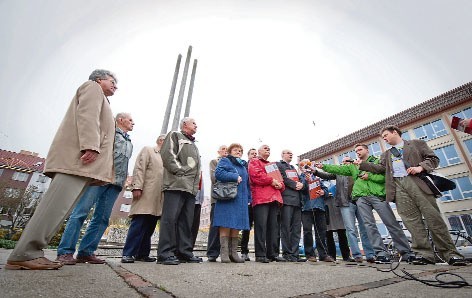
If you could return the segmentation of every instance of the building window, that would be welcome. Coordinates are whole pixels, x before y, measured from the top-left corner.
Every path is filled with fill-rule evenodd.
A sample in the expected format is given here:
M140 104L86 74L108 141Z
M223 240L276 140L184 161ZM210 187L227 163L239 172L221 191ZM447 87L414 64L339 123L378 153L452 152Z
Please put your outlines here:
M439 119L433 122L424 124L416 128L414 128L414 132L417 138L425 141L433 139L447 134L443 121Z
M329 159L324 160L320 163L325 164L334 164L334 162L333 158L329 158Z
M4 170L5 169L0 169L0 176L3 174Z
M29 174L28 173L20 172L15 172L12 177L13 180L20 181L27 181L29 177Z
M42 183L46 183L48 178L49 177L47 177L43 175L39 175L37 179L37 182Z
M20 191L19 189L11 188L6 188L5 187L4 192L5 197L12 199L15 199L20 197Z
M472 159L472 139L468 139L470 140L465 140L464 143L467 148L469 152L469 157L471 157Z
M452 230L464 231L465 230L468 235L471 236L472 234L472 218L471 214L462 214L464 215L456 216L450 216L447 218Z
M338 160L339 164L343 164L342 163L343 158L347 156L348 157L349 157L354 160L357 159L357 156L354 150L352 150L347 152L346 152L338 156Z
M460 231L465 229L464 228L461 221L459 216L452 216L448 217L448 220L452 230L456 230Z
M371 155L379 157L382 153L381 147L379 143L377 142L375 142L368 145L368 147L370 154Z
M472 236L472 215L470 214L463 214L465 215L461 215L460 217L469 236Z
M40 197L42 193L40 192L33 191L31 194L31 199L36 200Z
M129 214L130 210L131 205L127 204L121 204L120 208L120 212L128 212Z
M458 117L463 119L468 118L472 118L472 107L471 109L470 107L463 110L452 115L453 116Z
M132 191L126 190L125 190L123 194L123 197L127 199L133 199Z
M442 147L434 150L434 153L440 158L439 167L445 167L460 163L461 161L456 150L454 145L450 145L448 146Z
M401 137L404 140L411 140L411 137L409 132L407 131L403 131ZM385 141L385 146L387 150L391 148L392 148L392 146L386 142Z
M443 192L443 196L440 198L442 202L443 201L457 200L468 199L472 198L472 183L468 175L467 177L462 177L454 179L450 179L453 180L456 184L456 189L451 190L449 191Z
M402 132L401 138L405 140L411 140L410 133L407 131L403 131L405 132Z

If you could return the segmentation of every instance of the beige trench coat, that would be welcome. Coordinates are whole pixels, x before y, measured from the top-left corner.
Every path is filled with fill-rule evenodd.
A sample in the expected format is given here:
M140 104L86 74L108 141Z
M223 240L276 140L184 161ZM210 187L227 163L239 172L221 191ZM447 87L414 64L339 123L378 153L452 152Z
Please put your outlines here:
M138 199L133 198L129 215L131 217L136 214L148 214L156 216L161 216L162 212L163 198L162 186L163 188L163 165L160 153L157 147L144 147L137 157L133 173L133 189L138 189L142 190L142 196Z
M61 173L92 178L94 184L99 184L112 183L114 179L113 170L113 152L115 128L115 123L111 108L108 100L99 84L93 81L87 81L79 87L71 103L53 140L46 159L45 174L50 177L53 177L55 173ZM80 159L85 149L93 150L99 152L97 159L90 164L84 165Z

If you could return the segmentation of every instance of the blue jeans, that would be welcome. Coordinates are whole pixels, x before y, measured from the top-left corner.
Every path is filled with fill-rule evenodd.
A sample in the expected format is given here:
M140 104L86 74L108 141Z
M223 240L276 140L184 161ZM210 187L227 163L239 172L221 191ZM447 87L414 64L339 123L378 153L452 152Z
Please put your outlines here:
M114 204L118 196L121 191L121 187L112 184L108 184L103 186L89 186L77 203L69 218L57 251L57 255L70 254L74 254L82 226L92 207L94 207L94 213L92 219L89 224L84 236L81 241L78 252L78 256L87 256L92 255L97 248L103 234L109 223L109 219Z
M373 248L370 242L365 228L364 223L361 217L358 209L356 205L352 203L348 203L351 205L348 207L340 207L341 212L346 230L351 251L353 257L363 257L359 247L358 242L356 224L356 218L357 218L361 239L364 251L366 258L373 258L375 255Z

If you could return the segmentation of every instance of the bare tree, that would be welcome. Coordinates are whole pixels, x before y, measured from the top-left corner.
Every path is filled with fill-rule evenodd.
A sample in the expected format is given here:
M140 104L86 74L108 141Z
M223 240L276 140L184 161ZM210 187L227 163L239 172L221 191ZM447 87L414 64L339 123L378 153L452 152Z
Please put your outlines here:
M7 215L9 219L12 223L10 227L10 235L14 234L16 229L24 227L32 215L41 197L36 191L38 187L32 186L27 188L13 189L9 187L5 182L0 185L0 209L2 209L2 213Z

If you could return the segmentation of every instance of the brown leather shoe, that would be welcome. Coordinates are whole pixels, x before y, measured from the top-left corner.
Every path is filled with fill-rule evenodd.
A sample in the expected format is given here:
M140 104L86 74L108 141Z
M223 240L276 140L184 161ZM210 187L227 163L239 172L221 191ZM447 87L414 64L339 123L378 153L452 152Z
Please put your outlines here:
M77 256L77 263L81 263L98 264L102 264L106 263L106 261L102 259L97 258L93 253L92 255L86 256Z
M52 261L44 257L34 259L25 261L12 261L8 260L6 266L5 264L5 269L12 270L19 270L23 269L28 270L40 270L57 269L63 266L64 265L59 262Z
M73 254L62 254L64 255L59 255L56 259L56 260L64 265L74 265L78 262L77 261L73 256Z
M308 261L313 262L317 262L317 258L314 256L310 256L308 259Z
M321 260L321 261L328 262L335 262L335 259L328 255Z
M356 263L363 263L363 257L355 257L355 259L354 259Z

